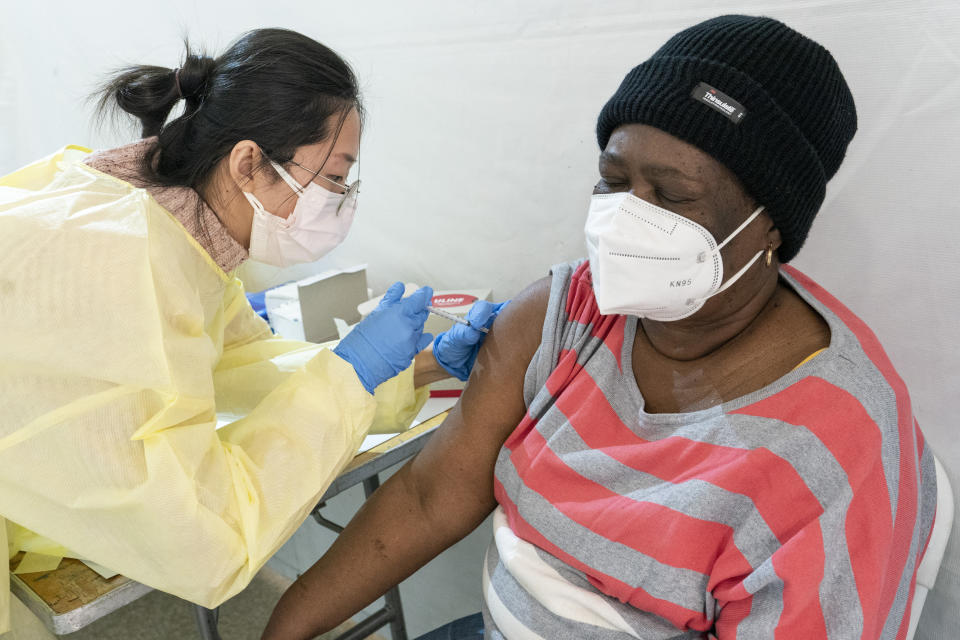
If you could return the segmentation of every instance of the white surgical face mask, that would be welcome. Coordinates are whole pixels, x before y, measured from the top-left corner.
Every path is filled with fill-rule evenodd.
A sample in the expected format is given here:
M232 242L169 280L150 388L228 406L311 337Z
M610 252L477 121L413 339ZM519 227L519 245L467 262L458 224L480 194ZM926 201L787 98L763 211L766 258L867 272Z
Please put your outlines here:
M254 210L251 232L249 254L252 259L280 267L301 263L316 261L341 243L349 232L356 209L356 198L359 180L346 188L346 193L341 194L330 191L311 181L305 186L299 185L281 165L271 161L272 166L297 195L298 199L292 213L285 219L268 212L252 193L243 192Z
M761 250L722 286L723 268L720 250L761 213L762 205L719 245L709 231L693 221L624 192L593 195L585 228L586 240L594 290L600 312L604 314L627 314L660 321L672 321L686 318L699 310L707 299L731 286L765 251Z

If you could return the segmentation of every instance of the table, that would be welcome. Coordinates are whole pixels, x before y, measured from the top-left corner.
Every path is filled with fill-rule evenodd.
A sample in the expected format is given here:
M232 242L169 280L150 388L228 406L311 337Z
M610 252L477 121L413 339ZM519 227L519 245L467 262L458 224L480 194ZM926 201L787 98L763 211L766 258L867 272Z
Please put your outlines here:
M45 625L55 635L64 635L80 629L110 612L128 604L151 592L152 588L120 575L105 579L82 562L72 558L63 558L58 569L51 571L16 575L12 572L24 555L21 551L10 560L10 589Z
M45 625L55 635L64 635L77 630L149 593L152 588L120 575L105 579L77 559L64 558L57 570L17 575L12 573L22 557L22 553L11 559L11 590ZM342 529L326 519L318 512L325 502L350 487L362 483L367 497L379 486L379 473L419 452L425 445L432 431L442 423L449 412L445 411L354 457L323 495L313 514L318 523L337 531ZM336 640L353 640L362 638L389 623L394 640L407 640L398 588L394 588L385 596L386 606L340 636ZM220 640L217 629L218 611L196 605L196 614L199 633L204 640Z

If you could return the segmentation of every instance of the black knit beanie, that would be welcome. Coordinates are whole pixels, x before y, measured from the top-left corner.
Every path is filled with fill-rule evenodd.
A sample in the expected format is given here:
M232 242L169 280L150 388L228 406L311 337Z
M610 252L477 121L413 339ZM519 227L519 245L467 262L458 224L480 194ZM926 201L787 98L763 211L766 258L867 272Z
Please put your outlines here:
M826 183L838 169L857 127L854 99L834 59L825 48L772 18L729 15L708 20L678 33L645 62L631 70L602 110L597 122L597 139L603 150L613 130L626 123L648 124L700 148L730 169L740 179L748 193L767 210L784 240L778 252L781 262L789 262L800 249L824 197Z

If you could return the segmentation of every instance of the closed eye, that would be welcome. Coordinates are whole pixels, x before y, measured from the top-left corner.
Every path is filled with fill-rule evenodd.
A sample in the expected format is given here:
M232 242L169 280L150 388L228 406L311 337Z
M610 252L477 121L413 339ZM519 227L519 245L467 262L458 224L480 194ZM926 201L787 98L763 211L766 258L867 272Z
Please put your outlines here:
M675 204L682 204L691 202L695 199L681 196L680 195L662 191L658 189L656 192L658 199Z

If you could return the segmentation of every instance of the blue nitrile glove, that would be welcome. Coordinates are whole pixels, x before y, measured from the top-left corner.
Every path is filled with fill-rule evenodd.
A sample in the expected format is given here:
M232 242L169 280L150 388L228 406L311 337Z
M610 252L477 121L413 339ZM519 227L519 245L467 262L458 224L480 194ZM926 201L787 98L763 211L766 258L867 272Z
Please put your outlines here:
M265 303L265 295L266 291L262 291L257 293L246 293L246 296L251 306L257 314L269 323L269 318Z
M474 327L490 328L500 311L509 301L496 304L481 299L472 306L466 317L472 326L455 323L450 330L438 335L434 341L433 352L438 363L451 375L463 381L467 380L475 362L480 347L486 335Z
M377 386L409 367L415 355L428 346L433 338L432 334L422 332L429 313L427 307L434 293L430 287L421 288L407 298L402 299L405 288L402 282L397 282L389 288L376 308L344 337L333 351L352 365L365 389L372 394Z

